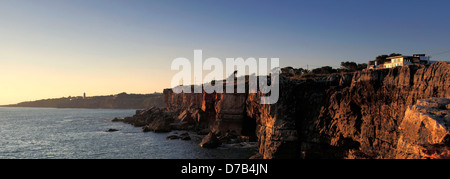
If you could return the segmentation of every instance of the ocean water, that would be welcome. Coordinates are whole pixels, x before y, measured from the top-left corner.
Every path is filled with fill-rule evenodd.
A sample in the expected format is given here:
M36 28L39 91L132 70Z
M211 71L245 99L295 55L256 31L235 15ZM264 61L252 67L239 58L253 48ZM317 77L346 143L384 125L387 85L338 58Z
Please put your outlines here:
M130 125L119 122L110 122L115 117L121 117L132 116L136 110L89 109L64 109L42 108L0 108L0 159L244 159L249 157L255 152L254 148L221 147L217 149L203 149L198 145L202 137L190 132L192 141L173 140L166 140L165 138L173 133L156 134L151 132L147 133L141 132L141 128L134 127ZM104 132L111 128L120 130L116 132Z

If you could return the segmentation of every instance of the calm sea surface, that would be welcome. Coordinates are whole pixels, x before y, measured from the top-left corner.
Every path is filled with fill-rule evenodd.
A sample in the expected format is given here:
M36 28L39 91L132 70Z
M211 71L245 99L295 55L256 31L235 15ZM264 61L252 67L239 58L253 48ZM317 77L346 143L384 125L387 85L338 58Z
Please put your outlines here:
M234 159L247 158L254 152L255 148L237 148L223 147L216 149L203 149L198 145L202 137L190 132L192 141L173 140L171 141L164 139L169 135L173 133L158 134L150 132L146 133L141 132L141 128L137 128L120 122L116 123L110 121L115 117L121 117L132 116L136 110L83 109L63 109L41 108L0 108L0 159L93 159L213 159L226 159L230 158ZM121 130L117 132L103 132L111 128Z

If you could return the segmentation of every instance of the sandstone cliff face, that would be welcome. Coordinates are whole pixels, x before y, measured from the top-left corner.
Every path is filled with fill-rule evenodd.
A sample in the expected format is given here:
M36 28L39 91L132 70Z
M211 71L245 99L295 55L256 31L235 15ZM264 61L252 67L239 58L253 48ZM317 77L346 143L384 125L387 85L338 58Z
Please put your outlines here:
M164 99L167 105L167 110L176 114L175 121L192 121L196 129L208 129L217 134L231 132L249 136L254 135L258 137L259 151L259 157L268 159L275 158L399 158L400 154L397 150L403 129L401 125L408 107L415 104L417 100L435 97L444 98L450 98L450 65L444 62L439 62L427 67L414 66L372 71L365 70L361 72L328 76L322 79L296 80L280 77L280 97L278 103L271 105L260 104L261 93L251 94L208 94L204 93L180 94L175 94L169 89L164 91Z
M399 127L399 131L400 135L398 140L396 157L408 159L409 158L449 158L450 134L450 99L440 98L433 98L429 99L423 99L417 101L416 105L410 106L407 109L403 120Z
M249 129L256 124L247 127L244 119L246 116L244 115L246 107L245 102L248 94L230 93L232 94L224 93L218 93L208 94L204 92L202 93L184 93L176 94L170 89L166 89L164 92L164 99L167 105L168 111L175 111L176 113L183 114L176 117L178 121L183 121L192 119L196 129L200 130L205 128L210 130L215 133L223 133L232 131L238 134L249 133L242 130Z
M449 87L450 79L449 64L441 62L427 67L420 67L414 66L390 69L388 70L366 71L356 73L353 77L351 85L347 87L340 87L328 92L329 98L320 113L317 128L330 145L345 149L349 152L343 157L358 158L396 158L396 151L399 135L399 127L403 120L407 107L414 104L418 99L433 98L431 97L450 98L450 92Z

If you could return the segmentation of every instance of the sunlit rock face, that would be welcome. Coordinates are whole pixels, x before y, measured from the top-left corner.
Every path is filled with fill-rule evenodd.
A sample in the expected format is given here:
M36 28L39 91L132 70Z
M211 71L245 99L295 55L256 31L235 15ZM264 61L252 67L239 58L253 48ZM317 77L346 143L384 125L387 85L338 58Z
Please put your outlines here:
M427 99L418 100L416 104L408 107L405 113L405 117L399 127L400 134L397 149L397 158L449 158L450 134L450 108L450 99L440 98L433 98Z
M165 110L173 114L175 121L188 121L198 131L205 129L218 134L230 132L239 135L253 136L257 137L259 152L257 158L271 159L276 158L414 158L415 154L408 151L411 147L408 142L413 140L406 136L408 129L407 121L403 124L406 114L410 116L418 100L432 98L450 98L450 64L442 61L429 66L408 66L397 68L378 70L365 70L353 73L332 74L326 77L310 79L298 79L279 77L280 93L278 102L270 105L260 103L262 93L233 93L229 94L185 93L176 94L170 89L164 90L164 99L167 106ZM409 108L410 112L406 113Z

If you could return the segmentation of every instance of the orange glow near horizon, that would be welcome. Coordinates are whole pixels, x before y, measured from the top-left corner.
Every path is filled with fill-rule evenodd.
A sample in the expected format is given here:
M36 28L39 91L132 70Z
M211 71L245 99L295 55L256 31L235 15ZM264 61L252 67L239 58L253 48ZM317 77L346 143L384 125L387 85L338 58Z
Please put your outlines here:
M56 98L71 96L81 96L85 92L90 96L94 96L116 94L123 92L129 93L144 94L158 92L162 92L164 88L170 87L170 75L165 76L161 74L170 74L170 68L167 72L162 69L152 69L151 67L142 66L131 66L108 64L100 64L70 65L66 65L59 63L44 63L40 64L36 63L24 63L30 61L21 61L22 58L32 58L34 57L16 56L10 56L11 61L4 60L0 68L0 105L15 104L20 102L37 100L41 99Z

